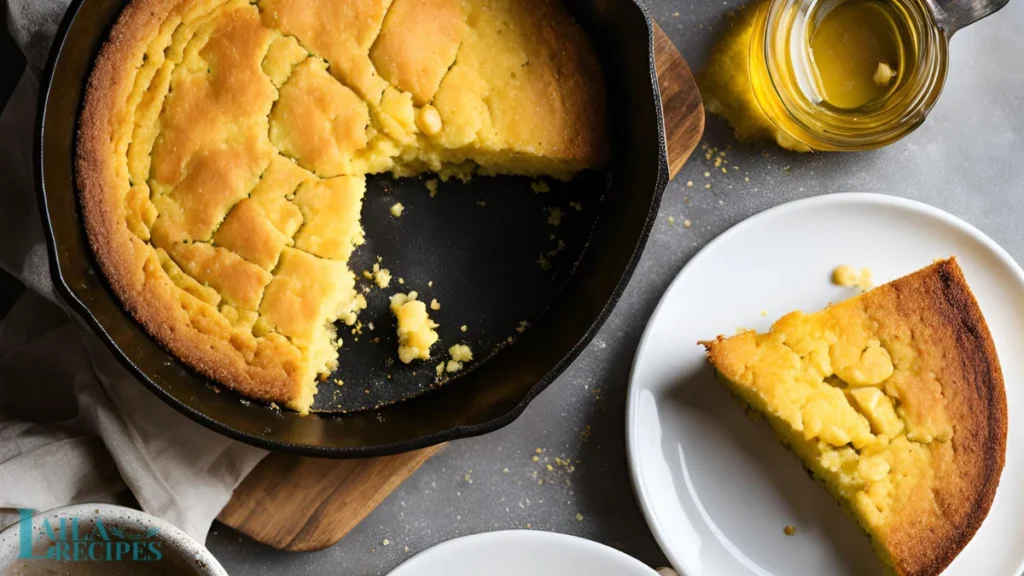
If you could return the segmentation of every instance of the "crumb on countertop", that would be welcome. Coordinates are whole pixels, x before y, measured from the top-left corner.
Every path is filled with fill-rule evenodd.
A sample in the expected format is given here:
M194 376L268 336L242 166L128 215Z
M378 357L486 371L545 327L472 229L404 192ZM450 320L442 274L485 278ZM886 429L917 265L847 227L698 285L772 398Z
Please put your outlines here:
M531 186L532 190L536 193L546 193L550 191L550 187L545 180L536 180L531 182Z
M786 525L783 530L786 536L793 536L796 532L797 531L796 527L791 525Z
M425 185L428 191L431 198L435 197L438 191L439 180L433 178L426 180Z
M396 203L390 207L390 212L392 216L397 218L401 216L404 210L404 206L400 203Z

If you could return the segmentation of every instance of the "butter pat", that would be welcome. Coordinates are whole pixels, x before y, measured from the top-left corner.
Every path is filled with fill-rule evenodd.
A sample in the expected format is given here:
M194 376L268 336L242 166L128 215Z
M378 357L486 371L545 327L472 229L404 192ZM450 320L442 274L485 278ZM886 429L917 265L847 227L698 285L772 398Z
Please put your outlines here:
M873 77L874 83L881 85L888 85L895 75L895 71L886 63L880 61Z

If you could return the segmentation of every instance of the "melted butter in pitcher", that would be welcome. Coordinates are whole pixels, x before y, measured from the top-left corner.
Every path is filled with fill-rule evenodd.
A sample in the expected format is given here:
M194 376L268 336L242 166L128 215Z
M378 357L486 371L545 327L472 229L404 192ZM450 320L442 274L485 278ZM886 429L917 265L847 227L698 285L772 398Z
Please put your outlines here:
M808 28L810 71L816 100L841 109L854 109L883 100L894 90L907 60L904 53L906 33L903 18L891 3L878 0L833 0L820 3L808 16Z

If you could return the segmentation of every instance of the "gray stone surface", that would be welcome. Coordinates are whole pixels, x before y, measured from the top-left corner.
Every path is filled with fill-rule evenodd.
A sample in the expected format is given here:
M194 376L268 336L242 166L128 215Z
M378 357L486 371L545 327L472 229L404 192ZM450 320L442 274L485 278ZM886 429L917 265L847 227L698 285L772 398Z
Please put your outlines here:
M495 530L527 527L578 535L615 546L654 566L665 562L635 502L628 475L624 445L624 403L631 362L642 331L659 298L681 267L706 243L737 222L764 209L797 198L843 191L871 191L918 199L948 211L981 228L1018 259L1024 258L1022 226L1024 183L1024 2L1018 0L996 15L959 33L952 42L950 71L944 95L924 125L905 140L880 151L852 154L789 154L765 145L738 145L720 120L710 118L704 140L709 146L733 148L727 154L729 174L722 174L698 151L667 190L657 226L630 287L605 327L580 359L512 425L489 436L457 442L427 464L342 542L326 551L301 555L270 550L218 524L211 533L208 545L233 575L382 575L416 553L454 537ZM733 0L647 0L653 14L695 69L703 61L728 11L739 5ZM555 463L554 457L571 460L573 471Z

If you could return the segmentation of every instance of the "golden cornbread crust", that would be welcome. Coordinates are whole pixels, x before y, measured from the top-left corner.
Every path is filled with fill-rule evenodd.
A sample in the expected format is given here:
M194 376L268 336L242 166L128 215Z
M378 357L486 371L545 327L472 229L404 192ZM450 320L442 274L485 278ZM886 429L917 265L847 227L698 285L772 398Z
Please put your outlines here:
M988 327L955 259L950 258L818 313L789 321L784 316L763 339L797 324L823 319L856 317L858 322L844 326L861 326L887 349L892 362L887 380L864 387L878 386L892 399L903 422L898 437L911 440L902 444L920 452L917 461L925 463L929 471L902 470L905 490L885 507L884 520L866 519L853 502L844 507L853 512L870 533L890 571L900 576L931 576L939 574L967 544L983 522L992 504L1004 464L1007 430L1007 408L1002 373ZM739 373L748 366L752 332L704 343L710 361L735 390L740 391L750 383L750 375ZM783 340L796 338L791 330ZM951 437L944 439L946 429L951 428ZM870 482L862 490L869 492Z
M123 115L134 78L123 73L123 64L138 60L150 34L181 2L161 0L136 0L125 7L98 56L88 83L79 131L76 165L85 223L91 246L114 292L147 331L186 363L208 377L224 383L256 399L286 403L295 398L302 383L296 380L298 358L264 358L260 364L252 364L225 339L195 329L185 310L178 305L178 289L162 270L151 247L129 231L125 224L123 203L124 183L118 176L109 147L114 138L112 124Z
M367 173L390 172L400 176L435 170L443 177L505 173L571 178L578 170L603 168L608 152L603 76L587 39L559 2L492 0L133 0L123 10L98 56L88 82L78 133L76 174L87 235L102 270L123 305L154 338L196 371L252 398L308 412L316 387L316 375L332 371L337 362L335 320L352 323L366 301L356 291L347 258L363 240L359 217ZM417 37L432 49L415 50Z

